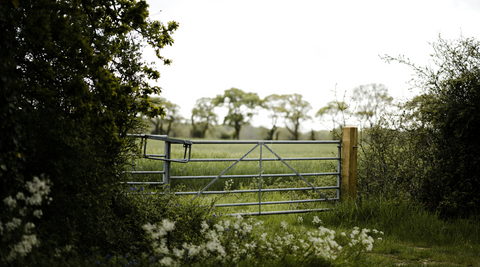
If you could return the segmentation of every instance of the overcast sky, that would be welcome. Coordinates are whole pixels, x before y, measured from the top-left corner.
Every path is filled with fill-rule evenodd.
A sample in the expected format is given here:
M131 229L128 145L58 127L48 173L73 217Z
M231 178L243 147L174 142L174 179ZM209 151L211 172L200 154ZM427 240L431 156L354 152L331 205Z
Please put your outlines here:
M304 124L303 131L324 129L314 114L334 98L335 86L339 94L364 84L381 83L388 87L390 94L397 98L404 98L412 95L406 82L412 78L413 71L406 66L395 63L387 64L378 56L387 54L391 56L404 55L418 65L426 65L432 49L429 43L435 41L440 33L443 38L456 39L460 36L480 38L480 0L439 0L365 1L355 0L347 1L299 0L293 1L269 0L147 0L150 6L150 18L164 22L175 20L181 25L173 36L175 43L162 51L162 55L174 61L170 66L157 65L162 75L157 84L163 89L162 96L181 107L181 114L188 119L196 100L202 97L214 97L233 87L256 93L262 98L271 94L300 94L313 106L310 114L315 120ZM266 113L261 113L253 118L252 125L270 127ZM146 61L154 60L154 54L145 53Z

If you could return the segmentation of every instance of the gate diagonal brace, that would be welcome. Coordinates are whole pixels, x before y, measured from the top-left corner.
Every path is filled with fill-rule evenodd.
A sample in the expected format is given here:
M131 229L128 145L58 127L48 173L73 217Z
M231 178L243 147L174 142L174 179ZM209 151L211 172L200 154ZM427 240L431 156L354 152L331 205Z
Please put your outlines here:
M234 163L226 169L219 175L214 179L197 194L192 200L196 199L199 195L200 195L207 189L224 174L238 163L242 160L248 155L255 149L260 145L260 143L256 145L249 151L243 156L240 158Z
M298 176L302 179L314 190L323 197L324 197L326 201L330 201L325 195L320 192L309 182L299 173L284 161L281 157L277 155L274 151L264 144L262 145L265 147L273 154L285 165L289 168Z

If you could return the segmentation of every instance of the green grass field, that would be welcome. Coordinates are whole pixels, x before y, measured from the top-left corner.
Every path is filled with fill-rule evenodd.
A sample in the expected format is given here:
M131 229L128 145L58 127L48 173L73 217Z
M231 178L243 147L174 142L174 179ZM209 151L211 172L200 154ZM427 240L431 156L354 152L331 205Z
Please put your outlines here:
M171 189L176 192L198 192L204 188L220 174L235 163L237 159L243 156L253 148L255 144L193 144L191 152L191 159L233 159L232 161L171 163ZM206 194L201 196L219 204L238 203L250 203L259 201L258 191L249 193L231 193L237 190L259 190L260 161L241 161L226 172L205 190ZM277 157L263 146L262 151L262 158L267 160L262 162L262 172L261 189L288 188L307 188L311 186L298 176L289 167L300 173L337 173L338 160L291 160L285 161L290 167L280 161L267 161ZM266 144L269 148L282 158L319 157L338 157L338 149L336 144ZM293 200L318 199L323 197L313 190L303 191L263 192L261 202L267 202ZM262 205L262 211L271 211L299 209L322 208L326 206L322 203L294 203L279 205ZM135 159L133 171L163 171L163 161L148 159ZM310 175L304 177L309 183L316 187L337 186L337 175ZM137 174L127 177L127 180L138 182L157 182L162 181L162 174ZM148 140L146 154L164 154L164 141ZM248 205L244 206L224 208L224 213L235 213L258 212L258 205ZM172 144L172 159L183 159L185 150L182 145ZM320 193L330 198L337 198L337 189L328 190L319 190ZM260 147L257 147L247 155L245 159L260 158ZM163 190L158 186L142 185L149 191L156 190ZM195 179L181 179L187 176L210 176L209 178ZM292 176L274 177L269 177L268 174L292 174ZM231 178L230 175L248 175L256 177L240 178ZM226 191L231 192L227 194L207 194L212 191Z
M274 215L258 217L268 225L266 229L272 234L282 230L280 225L283 220L296 229L298 233L316 227L310 223L314 215L321 218L325 226L339 233L355 227L374 229L385 232L383 240L377 240L372 251L368 252L362 266L480 266L480 231L479 218L464 220L444 221L434 214L424 211L421 207L407 203L398 203L394 201L368 200L363 203L296 203L276 205L262 205L262 212L269 211L321 208L330 208L332 211L301 214ZM268 146L282 158L301 157L336 157L338 152L336 145L286 145L274 144ZM216 158L240 158L255 145L231 145L192 145L192 159ZM235 161L230 162L204 162L172 163L172 176L218 175ZM287 161L296 171L303 173L336 172L337 160L328 161ZM217 204L259 202L259 193L251 193L214 195L212 194L201 196L205 204L213 201ZM262 202L320 198L317 193L310 191L274 192L262 193ZM308 187L306 183L296 176L275 178L263 177L262 188L289 188ZM186 180L172 179L171 185L172 191L198 191L210 183L211 179L190 179ZM240 162L224 175L251 174L259 174L259 161ZM258 189L258 177L254 178L234 178L229 190L247 190ZM293 173L282 162L266 162L262 163L262 175L274 173ZM163 170L163 161L144 159L136 159L134 170ZM259 212L258 204L253 206L226 207L216 208L216 214L223 214ZM336 186L336 175L329 176L308 176L307 180L316 186ZM163 154L164 143L159 141L149 141L147 148L148 154ZM161 181L163 175L136 175L128 178L134 181ZM225 189L228 179L219 179L206 191L220 191ZM184 151L182 145L172 145L172 158L182 158ZM262 158L276 158L264 147ZM258 158L260 149L256 148L247 158ZM329 197L336 197L336 190L322 190ZM159 187L144 186L148 190L163 190ZM178 196L182 198L190 198L194 196ZM300 225L299 216L305 222Z

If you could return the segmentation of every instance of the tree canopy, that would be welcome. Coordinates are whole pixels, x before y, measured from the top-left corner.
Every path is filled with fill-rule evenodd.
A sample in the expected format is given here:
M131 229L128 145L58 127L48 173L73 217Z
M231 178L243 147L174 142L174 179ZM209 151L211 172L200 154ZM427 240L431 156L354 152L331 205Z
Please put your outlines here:
M199 137L204 138L207 131L212 123L217 123L218 116L214 113L215 106L211 98L204 97L197 100L193 109L192 110L191 120L192 128L192 135L195 137Z
M349 115L349 106L346 102L342 101L338 101L334 100L327 103L327 105L321 108L317 111L316 116L317 117L321 120L329 116L332 121L333 125L333 126L332 130L336 128L337 124L341 127L342 127L346 124L346 120L345 115Z
M295 93L296 94L286 95L283 96L284 102L284 106L283 112L285 120L285 126L288 131L292 134L294 140L298 140L300 133L299 131L301 122L312 118L307 113L312 109L308 101L304 100L302 95Z
M54 241L62 245L74 243L80 247L84 244L107 246L114 243L117 237L108 232L115 227L115 207L121 170L125 159L122 154L133 146L125 135L135 129L140 113L153 117L162 113L162 107L151 105L150 94L160 94L161 89L149 82L159 78L160 73L141 59L142 49L147 45L153 47L158 57L168 65L171 61L160 56L160 49L174 43L171 34L179 27L177 22L164 23L149 20L146 1L94 0L55 1L51 0L14 0L0 3L0 120L2 136L0 140L0 199L23 190L26 182L42 175L51 181L53 202L44 212L44 218L34 224Z
M169 135L172 129L173 123L183 120L183 117L179 114L180 106L162 97L152 97L151 101L157 106L161 107L164 111L164 113L156 116L152 118L148 118L149 122L154 126L153 134L165 135ZM163 125L166 124L166 126Z
M279 118L281 118L285 109L285 96L283 95L273 94L266 97L263 102L263 108L270 112L269 117L270 119L271 117L272 127L268 133L267 140L272 140L274 139L274 135L278 129L277 124Z
M353 89L353 93L352 100L356 104L355 111L355 115L359 117L360 119L364 119L372 123L374 119L378 119L380 112L386 109L389 104L393 101L393 97L388 94L388 89L385 85L381 84L370 84L359 86Z
M224 106L228 107L228 113L224 119L224 124L231 126L235 129L235 134L234 138L239 140L239 134L242 126L248 124L250 119L253 117L256 108L261 106L262 101L256 93L245 92L236 88L232 88L225 91L223 95L217 95L213 101L216 106Z

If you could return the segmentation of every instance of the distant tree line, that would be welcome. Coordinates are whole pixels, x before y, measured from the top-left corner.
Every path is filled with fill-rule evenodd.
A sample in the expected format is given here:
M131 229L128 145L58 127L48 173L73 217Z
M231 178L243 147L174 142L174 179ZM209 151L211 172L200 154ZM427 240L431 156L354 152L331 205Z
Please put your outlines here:
M313 119L308 113L312 108L309 102L303 99L302 95L297 93L280 95L273 94L261 99L257 93L245 92L241 89L233 88L225 90L224 95L218 95L214 98L204 97L197 100L192 110L190 119L183 118L179 112L180 107L166 99L159 97L153 98L152 102L160 106L166 111L157 117L148 119L151 126L151 134L171 135L174 124L191 124L189 136L199 138L205 138L207 130L211 129L220 122L215 110L218 106L228 108L228 113L223 119L222 125L231 127L234 131L231 137L239 140L242 127L249 125L253 117L262 109L268 111L268 116L271 120L271 125L267 133L260 139L274 140L279 138L280 128L286 129L288 135L288 139L299 140L302 134L300 131L302 123ZM342 101L332 101L317 111L316 116L321 122L332 121L332 131L347 124L347 118L353 117L370 122L394 100L388 93L388 89L382 84L361 85L353 90L352 104ZM315 139L314 131L310 130L310 139Z

